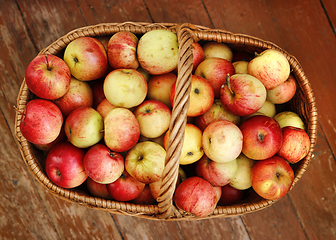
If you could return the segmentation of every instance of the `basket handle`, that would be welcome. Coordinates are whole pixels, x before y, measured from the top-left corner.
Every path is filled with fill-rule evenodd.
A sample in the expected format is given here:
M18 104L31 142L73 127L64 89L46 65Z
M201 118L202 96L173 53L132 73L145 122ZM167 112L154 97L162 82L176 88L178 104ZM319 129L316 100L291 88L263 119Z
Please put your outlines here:
M159 210L158 218L166 219L174 215L179 215L179 212L173 204L173 195L175 190L178 177L179 163L184 137L184 131L187 120L187 111L189 104L193 63L192 43L196 40L190 29L190 24L177 24L176 29L179 45L178 70L178 74L176 84L176 91L174 99L174 105L172 111L172 117L169 128L169 135L165 167L163 174L160 192L157 199Z

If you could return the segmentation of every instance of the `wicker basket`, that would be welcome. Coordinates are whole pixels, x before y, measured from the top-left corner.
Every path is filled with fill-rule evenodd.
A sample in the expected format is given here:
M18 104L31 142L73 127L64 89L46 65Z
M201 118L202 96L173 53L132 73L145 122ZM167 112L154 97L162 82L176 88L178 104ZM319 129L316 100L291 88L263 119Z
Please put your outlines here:
M20 131L21 113L32 96L24 80L23 81L17 99L17 110L15 121L15 132L23 159L32 175L51 193L62 199L91 208L102 210L113 213L129 215L152 219L177 220L195 220L200 219L175 207L172 201L178 174L179 158L181 151L186 120L186 114L189 102L190 83L192 71L192 42L197 41L212 41L223 42L235 49L241 49L252 53L271 48L279 50L285 55L288 60L299 87L293 99L284 108L296 112L305 122L311 142L310 153L302 160L293 166L295 174L293 186L297 183L306 170L312 157L316 141L317 113L314 96L308 80L297 59L274 44L248 35L236 34L221 30L217 30L190 24L183 24L163 23L159 24L126 22L127 23L108 23L80 28L70 32L42 50L39 54L47 53L62 56L65 48L74 39L84 36L111 36L118 31L129 31L139 35L155 29L167 29L177 34L179 43L179 53L178 74L175 101L175 105L172 111L172 119L170 125L170 137L168 145L165 170L164 170L160 196L157 200L158 205L142 205L125 202L118 202L91 196L88 192L80 188L66 189L59 187L51 182L47 176L44 168L45 156L24 138ZM230 206L217 206L213 213L205 218L227 217L250 213L263 209L272 205L275 201L262 199L252 189L245 200L241 203Z

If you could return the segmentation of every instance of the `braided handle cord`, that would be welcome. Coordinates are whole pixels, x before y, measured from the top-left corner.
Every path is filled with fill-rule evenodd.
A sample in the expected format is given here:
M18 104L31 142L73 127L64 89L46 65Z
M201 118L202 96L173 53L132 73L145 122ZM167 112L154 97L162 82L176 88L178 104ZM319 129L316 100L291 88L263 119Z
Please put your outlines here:
M165 169L163 175L159 196L157 200L160 214L157 217L165 219L172 217L172 210L178 218L180 215L173 204L173 195L175 190L178 177L179 162L184 138L184 131L187 120L187 111L189 104L191 85L192 67L193 61L192 48L192 44L194 41L188 28L187 29L187 24L182 24L177 26L177 34L179 45L178 75L176 83L176 91L174 99L174 104L172 112L172 118L169 129L170 134L169 135Z

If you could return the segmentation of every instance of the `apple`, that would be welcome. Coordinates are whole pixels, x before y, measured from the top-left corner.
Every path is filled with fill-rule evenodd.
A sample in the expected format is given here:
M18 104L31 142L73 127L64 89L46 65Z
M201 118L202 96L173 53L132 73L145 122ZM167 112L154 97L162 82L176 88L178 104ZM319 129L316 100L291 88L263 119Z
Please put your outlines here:
M194 75L192 75L191 82L190 99L187 114L188 117L195 117L203 114L208 111L211 107L214 101L214 91L211 85L207 80L202 77ZM174 103L174 99L176 90L176 81L172 86L170 96L171 104L173 107Z
M166 153L165 149L160 145L156 143L149 141L145 141L147 142L142 142L138 143L131 149L127 153L125 160L125 168L128 173L136 179L141 182L147 184L158 181L162 176L165 165L165 161Z
M255 161L247 157L243 154L240 154L237 158L238 169L237 170L233 178L230 182L229 185L239 190L245 190L251 187L252 186L251 179L251 172L253 167L255 163Z
M251 114L259 110L264 104L266 100L267 93L265 88L263 84L256 78L250 75L246 74L236 74L231 77L227 76L227 80L225 84L221 86L220 94L220 98L223 105L228 110L235 115L242 116L246 116Z
M193 163L199 160L203 156L204 152L202 146L202 131L197 127L193 124L189 123L187 123L184 130L184 135L181 153L180 157L180 161L179 159L181 165L185 165ZM164 137L164 147L167 151L168 149L169 137L170 133L168 129Z
M93 104L92 106L95 110L99 104L105 99L105 95L104 93L103 86L105 78L100 78L102 79L94 80L89 82L92 90L93 98Z
M114 69L136 69L140 66L137 58L136 49L137 51L138 38L132 33L128 31L122 31L114 34L110 39L108 43L108 59L110 66Z
M114 200L123 202L130 201L134 199L139 196L144 189L145 188L145 184L141 182L140 182L134 178L126 171L124 171L120 177L115 181L113 183L107 184L107 189L110 195Z
M105 199L109 199L111 200L112 198L107 189L107 185L106 184L102 184L97 182L93 180L89 177L88 177L86 181L86 185L88 189L89 193L91 193L93 196L98 197Z
M66 118L73 110L79 107L92 107L93 105L93 97L92 90L89 84L86 82L78 80L72 77L71 80L70 86L68 90L62 97L55 100L54 101L55 104L59 107L62 112L64 117Z
M217 42L211 41L203 44L202 48L203 48L205 59L216 57L218 58L222 58L227 60L232 63L233 53L231 49L227 44L221 42Z
M232 62L242 61L246 61L248 62L254 57L253 54L250 53L242 49L233 49L233 57Z
M62 113L58 107L55 104L48 100L40 99L33 99L28 102L22 114L20 126L20 130L23 136L30 142L34 144L47 144L53 142L58 136L62 128L63 122L63 118Z
M282 128L283 139L283 143L277 155L283 158L289 162L293 164L298 162L308 155L306 154L308 154L310 147L310 140L309 136L303 129L289 126Z
M251 117L245 121L240 125L240 129L242 133L243 137L243 145L242 152L249 158L256 160L263 160L269 158L273 156L280 150L282 143L283 138L281 128L277 121L270 117L262 115L257 115Z
M168 130L171 118L171 111L167 105L162 102L158 100L145 100L135 109L134 114L139 122L140 128L140 134L145 137L152 138L156 138L164 134Z
M159 75L155 75L151 76L148 82L148 89L147 98L150 100L157 100L161 101L166 104L169 108L173 108L172 107L170 99L170 94L172 86L176 81L177 80L177 76L171 72L169 73Z
M149 187L152 195L156 200L159 196L159 194L161 190L162 178L161 179L155 182L148 184ZM183 181L187 178L186 174L180 165L178 172L178 178L176 183L176 187Z
M273 118L276 114L276 109L275 104L266 100L263 105L257 112L262 113L265 115Z
M235 69L235 73L238 73L247 74L247 69L248 61L241 60L241 61L232 62L232 66L233 65Z
M124 160L123 156L119 153L113 152L103 144L99 143L89 148L84 157L83 162L84 167L86 172L91 179L99 183L104 184L108 184L113 182L120 177L124 170Z
M146 205L150 205L155 203L156 201L151 192L148 184L146 184L144 189L143 190L140 194L140 195L131 201L136 204Z
M174 194L174 200L175 204L178 208L190 213L198 217L205 217L213 212L217 204L217 197L214 189L212 185L208 182L200 177L194 176L195 177L190 177L185 180L179 184Z
M106 116L111 110L112 110L116 108L118 108L112 104L105 98L105 99L100 102L96 109L99 114L103 117L104 120Z
M116 69L111 72L106 76L103 87L105 96L111 104L118 107L131 108L136 106L143 102L147 94L147 83L143 75L134 69Z
M59 134L55 140L49 143L45 144L34 144L35 147L40 150L46 153L50 151L54 146L61 142L66 141L67 137L66 137L64 129L64 124L61 129Z
M85 154L85 150L77 147L68 142L61 142L53 147L49 152L46 158L45 167L47 175L52 182L57 185L64 188L73 188L79 186L84 183L88 176L85 171L83 163L83 159Z
M287 80L282 83L278 86L272 89L267 91L267 100L275 104L280 104L285 103L292 99L294 96L296 92L296 88L297 86L296 81L293 75L291 74L290 74Z
M79 148L86 148L94 145L100 141L103 137L104 124L102 116L94 109L91 107L79 107L72 111L68 116L65 121L65 127L64 125L66 135L69 141L75 146Z
M95 38L99 40L102 44L104 46L106 53L108 50L108 43L111 37L112 36L106 35L102 36L95 36Z
M130 110L123 108L115 108L108 113L105 117L104 122L104 140L107 147L113 151L118 152L124 152L130 150L138 142L140 135L140 126L134 114Z
M221 58L209 58L207 59L206 59L200 63L195 71L194 75L203 77L204 78L208 81L209 81L214 90L215 98L219 98L220 96L221 87L226 81L227 75L229 74L231 76L235 74L235 70L231 62L225 59Z
M203 156L200 160L196 162L196 175L206 180L214 186L217 187L221 187L227 184L231 181L235 174L238 168L237 160L235 159L229 162L221 163L213 161L205 155L203 155Z
M157 143L163 147L164 147L164 137L166 133L162 134L161 136L154 138L149 138L142 135L140 135L138 142L151 141Z
M149 74L154 75L158 75L167 73L173 71L177 67L178 59L178 50L179 46L176 34L168 30L164 29L157 29L147 32L141 36L138 43L137 54L139 63L142 68L146 70Z
M140 66L136 69L136 70L142 74L146 80L148 82L152 76L153 75L151 75L144 69Z
M227 206L235 204L239 202L244 196L244 190L237 189L228 184L222 187L221 188L221 197L218 202L218 205L225 206Z
M251 174L252 187L257 194L262 197L269 200L275 200L279 199L283 197L287 194L291 187L294 180L294 171L286 160L278 156L274 156L270 158L262 161L259 161L253 166Z
M254 57L249 63L247 67L247 72L261 81L264 85L267 90L273 89L281 84L287 80L290 74L290 67L289 63L287 59L283 53L277 50L273 49L267 49L262 52Z
M243 135L241 131L238 126L231 122L227 120L218 120L211 123L207 126L203 132L202 139L202 144L204 152L210 159L216 162L224 163L232 161L238 157L242 150L243 142Z
M213 187L216 197L216 205L218 203L221 197L222 192L221 187Z
M193 58L193 68L192 73L194 73L199 64L205 59L204 51L201 45L197 42L193 42L192 44Z
M213 105L212 105L208 111L201 115L196 117L194 120L194 124L198 127L199 127L202 132L211 122L218 120L228 120L232 122L236 125L240 125L240 116L235 115L230 112L225 108L224 107L220 99L214 99Z
M40 98L49 100L53 100L61 97L68 91L70 84L71 77L70 70L66 63L60 58L54 55L46 54L37 56L28 64L25 74L25 81L30 91Z
M65 50L63 59L69 67L71 73L76 79L84 81L89 81L99 79L105 75L108 67L108 63L107 54L105 49L103 45L98 39L91 37L79 37L68 44Z
M297 113L290 111L284 111L275 115L274 118L279 124L281 128L288 126L291 126L303 129L305 129L305 125L303 121Z

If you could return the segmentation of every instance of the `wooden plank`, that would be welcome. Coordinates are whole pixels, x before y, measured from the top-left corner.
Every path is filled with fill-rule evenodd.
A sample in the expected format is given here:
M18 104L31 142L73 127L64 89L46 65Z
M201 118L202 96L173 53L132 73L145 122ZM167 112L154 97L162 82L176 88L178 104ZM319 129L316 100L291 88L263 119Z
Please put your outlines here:
M152 0L146 0L145 2L147 7L154 22L175 23L189 23L202 25L208 27L212 27L211 19L209 17L205 9L201 0L189 1L191 0L175 0L171 1L165 0L160 1Z
M336 210L336 180L335 176L336 168L336 164L335 157L319 124L317 144L315 152L315 156L312 160L306 172L297 184L289 194L291 201L304 228L308 239L336 239L336 218L335 214Z
M325 11L327 17L330 22L332 29L333 27L334 34L336 34L336 5L334 0L322 0L321 3L321 4Z
M116 214L114 217L120 229L123 239L152 240L160 239L164 240L173 239L183 239L180 230L175 222L169 222L158 220L153 220L135 217Z

